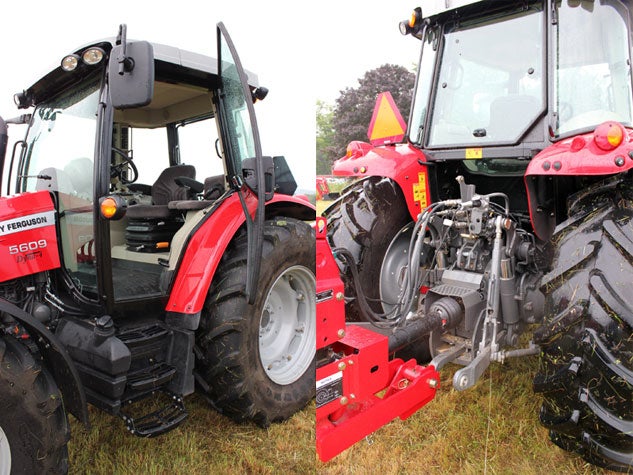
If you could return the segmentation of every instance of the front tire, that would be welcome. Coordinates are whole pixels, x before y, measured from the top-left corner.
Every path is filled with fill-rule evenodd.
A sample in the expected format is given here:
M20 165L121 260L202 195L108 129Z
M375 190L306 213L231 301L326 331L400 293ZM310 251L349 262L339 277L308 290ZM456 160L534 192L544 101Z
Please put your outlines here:
M60 392L52 376L21 343L10 337L0 338L0 474L19 473L66 473L68 469L67 443L70 435L69 427Z
M633 298L631 294L633 275L633 200L625 189L623 194L615 193L610 197L596 196L591 207L582 211L562 225L553 238L557 248L552 270L543 280L543 289L546 296L546 321L535 333L535 341L541 345L540 367L534 381L534 390L544 395L540 416L541 423L550 430L550 439L563 449L577 453L590 463L614 470L627 472L633 469Z
M247 249L247 237L244 233L235 238L223 257L212 283L196 337L196 376L200 387L216 409L237 421L251 420L264 428L272 422L285 420L302 408L314 397L315 388L316 314L314 297L316 293L315 264L315 233L307 223L290 218L279 217L265 223L263 249L256 301L253 305L247 305L245 293Z

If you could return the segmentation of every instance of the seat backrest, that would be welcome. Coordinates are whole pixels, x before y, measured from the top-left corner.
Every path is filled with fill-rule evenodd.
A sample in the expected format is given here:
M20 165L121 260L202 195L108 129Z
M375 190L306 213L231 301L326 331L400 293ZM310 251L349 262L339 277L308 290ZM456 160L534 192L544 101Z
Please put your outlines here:
M191 165L175 165L163 170L152 187L152 203L156 205L167 205L170 201L183 200L188 199L188 189L178 185L174 179L181 176L195 179L195 167Z
M530 95L509 95L496 98L490 105L490 123L487 130L488 134L491 138L504 139L514 138L519 134L531 123L531 119L535 117L541 106L538 98Z
M204 182L203 195L205 200L214 200L220 197L224 193L225 189L225 180L224 175L217 175L215 176L207 177Z

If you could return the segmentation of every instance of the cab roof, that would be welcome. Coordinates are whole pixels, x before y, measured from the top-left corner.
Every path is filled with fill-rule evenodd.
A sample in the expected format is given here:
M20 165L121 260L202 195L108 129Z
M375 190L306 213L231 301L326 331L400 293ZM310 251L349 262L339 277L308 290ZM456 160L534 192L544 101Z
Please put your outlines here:
M178 84L188 84L210 90L217 88L219 79L216 58L158 43L151 43L154 52L155 74L156 81L162 81ZM29 105L35 105L56 95L60 92L83 80L94 73L96 68L82 64L74 71L70 72L63 71L59 65L42 77L25 91L28 98ZM108 38L87 44L76 49L73 53L77 55L91 47L100 47L109 55L116 42L116 38ZM258 78L254 73L246 71L248 82L251 87L258 87ZM132 43L136 40L128 40L128 43Z

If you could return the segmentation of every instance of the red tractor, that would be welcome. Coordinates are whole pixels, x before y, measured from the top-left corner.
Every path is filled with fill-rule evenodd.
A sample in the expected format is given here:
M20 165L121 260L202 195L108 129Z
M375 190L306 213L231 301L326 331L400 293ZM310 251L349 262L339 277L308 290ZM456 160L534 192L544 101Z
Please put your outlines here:
M288 418L315 396L315 261L314 206L292 195L297 187L284 157L263 156L252 104L266 95L254 75L244 72L223 24L217 26L218 60L163 45L128 40L123 24L117 38L90 44L63 58L60 65L15 97L18 107L33 110L18 118L0 122L0 168L7 170L5 194L0 203L0 473L65 472L68 467L69 413L88 426L87 403L122 418L129 432L142 438L161 434L179 425L187 416L183 398L198 388L214 408L237 421L250 420L262 426ZM16 142L6 168L7 124L29 124L25 139ZM152 404L134 404L152 398Z
M623 0L428 0L400 25L401 32L420 40L422 49L407 135L402 142L374 147L354 141L346 157L336 162L332 173L360 177L324 214L327 219L327 237L342 275L347 327L370 326L374 334L385 333L390 343L400 333L421 358L433 358L428 367L437 370L448 361L464 366L455 373L453 387L461 391L473 386L492 361L537 354L541 361L532 388L543 397L540 419L556 445L577 453L593 464L627 472L633 469L633 145L633 93L631 67L633 7ZM353 410L346 417L339 412L352 380L342 371L338 409L316 403L325 431L317 432L317 442L336 429L339 419L352 426ZM317 359L317 387L335 372L318 373L325 365L344 362L345 354L330 340ZM520 344L522 334L532 335L529 343Z

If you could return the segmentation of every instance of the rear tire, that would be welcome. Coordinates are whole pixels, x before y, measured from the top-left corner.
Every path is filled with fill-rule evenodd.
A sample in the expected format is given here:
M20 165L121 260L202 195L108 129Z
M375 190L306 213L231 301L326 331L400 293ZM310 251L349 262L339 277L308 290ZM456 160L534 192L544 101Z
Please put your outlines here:
M245 233L234 239L222 259L210 289L196 337L196 377L199 385L213 406L222 413L239 422L250 420L265 428L272 422L285 420L302 408L315 396L316 314L314 297L316 293L315 264L315 233L307 223L290 218L279 217L265 223L263 251L255 305L247 305L245 294L247 248L247 238Z
M563 449L577 453L590 463L610 469L627 472L633 470L633 296L630 289L633 277L633 201L631 196L615 196L607 201L604 195L594 197L600 207L588 214L582 211L562 225L552 239L557 248L552 271L543 278L543 289L546 296L546 317L544 325L535 332L535 341L541 345L540 367L534 381L534 390L544 395L539 419L550 431L550 439Z
M345 248L351 253L357 265L361 289L373 311L379 313L385 312L380 301L380 284L381 268L388 248L394 238L411 219L404 197L397 184L391 180L378 177L371 177L358 183L340 199L336 207L327 209L326 216L328 223L328 239L332 248ZM356 297L346 302L346 319L350 321L365 321ZM355 296L351 272L346 272L341 275L345 286L347 296Z
M406 255L402 251L402 241L408 239L409 234L403 233L404 226L412 222L405 199L399 187L394 181L380 177L371 177L358 183L340 199L336 207L329 208L326 212L328 223L328 239L332 248L345 248L352 254L358 269L359 284L372 311L379 314L393 310L393 304L383 297L387 296L395 301L399 292L398 277L400 267L406 264ZM346 321L366 321L359 303L351 272L347 270L340 274L345 286L346 297L351 297L346 302ZM429 336L425 336L400 350L393 356L405 359L415 358L419 362L430 361Z
M68 469L68 458L67 445L70 435L69 427L60 392L51 375L22 344L10 337L0 338L0 474L17 473L66 473Z

